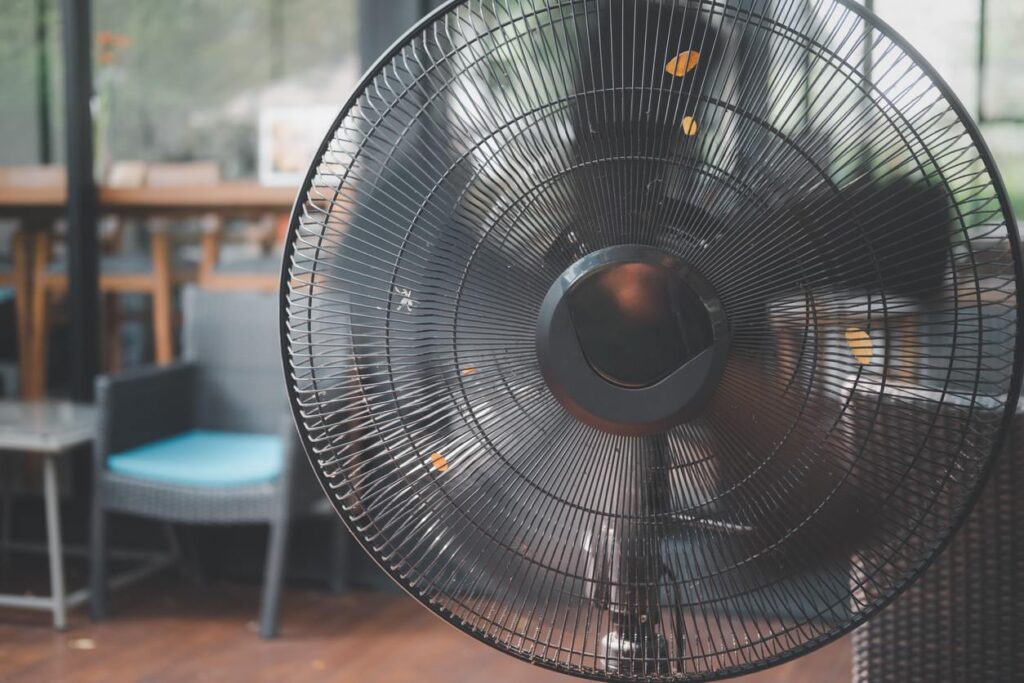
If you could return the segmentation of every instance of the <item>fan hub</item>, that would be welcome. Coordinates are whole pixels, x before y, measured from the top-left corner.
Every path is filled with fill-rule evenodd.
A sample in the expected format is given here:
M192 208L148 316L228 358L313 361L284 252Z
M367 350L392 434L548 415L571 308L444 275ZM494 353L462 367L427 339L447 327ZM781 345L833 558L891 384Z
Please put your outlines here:
M584 422L613 433L638 435L661 432L699 413L719 380L728 348L728 328L721 304L709 282L682 260L656 249L635 245L623 245L592 252L570 266L550 288L542 306L537 326L538 352L542 372L553 393L569 411Z

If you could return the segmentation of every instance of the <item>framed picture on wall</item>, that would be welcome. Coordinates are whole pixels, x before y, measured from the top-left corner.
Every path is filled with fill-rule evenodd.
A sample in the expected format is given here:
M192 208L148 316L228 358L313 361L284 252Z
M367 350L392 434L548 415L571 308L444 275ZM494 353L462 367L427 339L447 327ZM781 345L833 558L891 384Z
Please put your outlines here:
M326 106L275 106L262 109L259 116L258 174L261 184L275 186L298 186L302 181L313 157L338 112L338 108Z

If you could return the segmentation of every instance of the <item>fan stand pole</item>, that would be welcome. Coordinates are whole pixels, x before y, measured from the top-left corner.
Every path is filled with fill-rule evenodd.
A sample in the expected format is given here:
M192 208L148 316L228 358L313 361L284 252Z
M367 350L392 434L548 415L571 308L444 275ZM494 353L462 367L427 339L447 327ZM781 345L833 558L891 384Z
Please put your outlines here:
M664 570L661 546L651 547L648 525L662 512L668 510L667 453L667 437L659 435L650 438L651 452L638 461L636 475L643 484L637 488L635 497L624 501L620 509L622 514L606 521L602 532L604 559L602 563L610 579L607 600L611 630L599 641L599 655L606 671L630 675L671 674L670 658L667 640L660 631L660 591Z

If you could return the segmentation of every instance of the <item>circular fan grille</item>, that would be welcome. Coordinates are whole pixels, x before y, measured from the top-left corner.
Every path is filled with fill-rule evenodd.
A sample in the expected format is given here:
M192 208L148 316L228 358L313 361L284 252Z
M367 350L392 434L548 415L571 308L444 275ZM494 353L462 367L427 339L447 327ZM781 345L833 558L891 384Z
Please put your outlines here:
M468 0L450 3L408 34L370 71L335 123L302 190L289 233L282 294L285 361L301 436L331 499L363 546L398 583L442 617L489 644L545 667L590 677L700 680L749 672L821 646L871 615L921 572L969 510L1016 405L1019 381L1017 233L999 179L975 127L941 81L910 47L871 14L840 0ZM627 244L670 258L679 272L698 273L708 296L685 294L689 307L710 306L694 347L641 366L651 335L619 339L598 314L585 320L583 345L604 343L609 376L650 383L712 343L723 360L701 404L639 433L579 417L538 360L538 319L551 287L596 253ZM625 266L611 299L650 301ZM711 319L728 332L711 342Z

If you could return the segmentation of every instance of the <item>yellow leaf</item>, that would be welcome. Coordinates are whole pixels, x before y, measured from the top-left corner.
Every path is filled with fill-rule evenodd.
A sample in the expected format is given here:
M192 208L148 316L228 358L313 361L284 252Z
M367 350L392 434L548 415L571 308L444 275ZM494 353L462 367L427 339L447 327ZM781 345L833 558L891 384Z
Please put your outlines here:
M470 366L466 366L461 370L461 375L465 377L474 375L477 371L475 367Z
M697 134L699 127L697 121L691 116L685 116L682 120L681 129L684 134L688 136L693 136Z
M443 473L448 471L449 467L448 460L438 452L430 454L430 459L433 469Z
M669 60L665 68L666 71L676 77L681 77L696 68L700 59L700 55L698 51L689 50L683 52Z
M851 353L858 362L863 365L867 365L871 363L873 354L873 343L871 338L866 331L855 328L848 328L845 333L846 341Z

